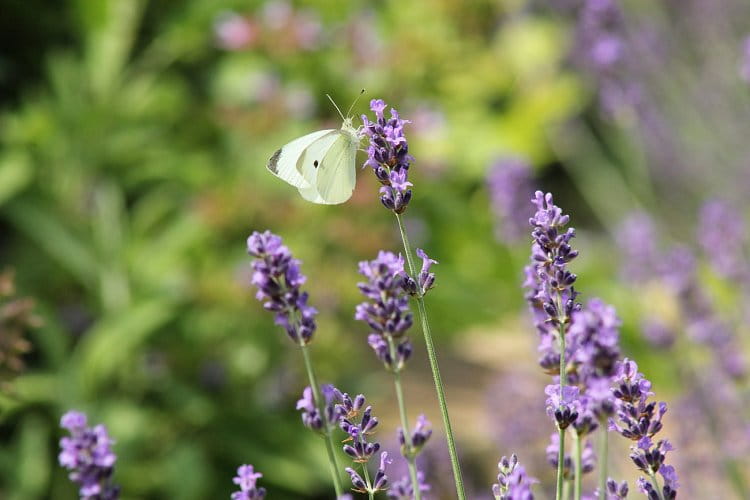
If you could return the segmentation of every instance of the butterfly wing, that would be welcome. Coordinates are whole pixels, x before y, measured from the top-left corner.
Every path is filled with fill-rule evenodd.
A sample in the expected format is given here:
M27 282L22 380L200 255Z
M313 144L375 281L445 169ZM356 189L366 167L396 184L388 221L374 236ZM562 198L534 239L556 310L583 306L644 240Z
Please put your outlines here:
M329 129L314 132L296 139L287 144L275 152L268 161L267 166L269 171L286 182L298 188L308 188L315 185L305 178L300 167L300 161L304 155L304 152L314 143L324 137L339 130Z
M324 204L338 204L347 201L352 195L356 181L356 170L355 166L356 154L359 144L359 140L355 133L343 129L327 152L319 166L315 185L318 193Z

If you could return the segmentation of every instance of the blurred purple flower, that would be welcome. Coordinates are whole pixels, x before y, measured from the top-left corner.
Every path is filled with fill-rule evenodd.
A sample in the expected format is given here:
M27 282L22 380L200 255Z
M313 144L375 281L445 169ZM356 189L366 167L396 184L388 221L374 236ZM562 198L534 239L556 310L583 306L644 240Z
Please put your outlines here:
M705 255L716 272L723 277L734 279L743 284L750 284L750 266L746 254L748 246L748 236L745 230L745 221L740 211L725 201L718 199L714 199L705 203L700 210L697 234L697 239Z
M393 483L388 490L387 496L389 500L412 500L414 497L414 491L409 474L405 475L399 480ZM431 487L426 481L424 472L420 470L417 470L417 481L419 492L426 493L430 491ZM421 498L426 500L428 498L422 493Z
M497 240L508 244L516 243L526 238L529 218L533 213L528 204L528 197L533 192L531 167L526 161L516 158L506 158L495 161L491 167L487 177L487 182L492 209L497 220L496 233Z
M315 431L321 431L327 426L335 425L338 420L335 407L336 401L342 397L339 391L329 384L323 384L319 389L324 400L325 422L315 403L313 391L309 385L303 391L302 398L297 402L296 409L301 411L302 422L305 426Z
M652 218L644 212L636 212L630 214L620 225L616 232L616 241L623 256L622 262L622 276L627 280L638 283L646 281L654 276L661 260L658 245L659 238L655 224Z
M628 484L625 480L618 484L614 479L608 477L606 485L606 490L604 494L603 500L625 500L629 492ZM596 498L602 498L597 489Z
M492 485L492 490L495 500L533 500L534 496L530 486L537 482L536 479L528 477L523 466L519 465L517 456L514 454L509 458L503 456L498 464L498 470L497 483Z
M275 313L275 323L284 328L291 339L299 345L305 345L311 342L313 334L316 328L315 317L317 310L307 304L309 294L300 291L301 285L305 283L306 277L300 272L300 261L293 258L288 248L282 244L282 239L269 231L262 233L256 231L247 240L248 253L255 258L252 263L253 274L251 282L259 289L255 297L264 303L264 308Z
M741 78L747 83L750 83L750 35L744 39L742 44L740 60L741 60L739 73Z
M251 45L257 38L257 30L253 24L246 18L233 12L226 12L219 15L214 24L214 31L217 43L220 48L233 51L244 49Z
M112 483L112 478L116 457L112 450L113 441L109 438L106 428L101 424L92 428L87 426L87 418L85 414L77 411L70 411L62 416L60 426L70 432L70 437L63 437L60 441L61 450L58 457L60 465L70 471L69 478L80 486L79 492L81 500L115 500L119 498L120 488Z
M416 456L428 441L432 434L431 424L427 419L423 413L417 419L416 427L408 436L404 433L408 431L398 427L397 432L402 454L407 458Z
M231 496L231 500L251 500L262 499L265 497L266 491L264 488L256 486L257 481L263 474L254 471L254 467L251 465L241 465L237 470L237 476L233 478L233 482L240 487L240 491L233 492Z
M596 463L596 455L593 449L593 446L590 441L586 441L583 448L581 456L581 466L583 474L587 474L594 470ZM558 454L560 442L560 438L558 433L554 433L550 435L550 441L546 449L546 455L548 464L555 469L558 467ZM575 470L574 461L571 455L566 452L563 465L563 477L569 480L575 478Z

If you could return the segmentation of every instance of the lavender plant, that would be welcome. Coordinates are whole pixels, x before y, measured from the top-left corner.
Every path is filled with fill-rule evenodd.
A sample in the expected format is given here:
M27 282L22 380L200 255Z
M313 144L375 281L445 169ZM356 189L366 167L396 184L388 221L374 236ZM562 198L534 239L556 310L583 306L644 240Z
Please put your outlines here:
M327 418L326 403L321 394L308 349L308 345L312 340L316 328L315 317L318 311L308 304L308 294L299 288L307 280L300 270L300 263L283 244L280 237L268 231L261 233L256 231L247 240L248 253L255 258L252 263L252 283L259 289L255 297L262 302L265 309L275 313L275 321L277 325L282 326L291 340L300 347L309 381L309 387L312 397L307 399L308 403L317 408L317 417L320 423L308 412L310 427L316 424L323 435L330 464L333 482L337 497L343 494L343 488L339 474L339 469L331 435L332 422Z
M530 486L537 481L527 476L524 467L520 466L517 457L514 453L510 458L503 456L498 464L498 470L497 483L492 485L492 490L495 500L533 500L534 496Z
M87 416L83 413L76 411L69 411L62 416L60 426L69 431L70 436L61 438L60 443L61 450L58 457L60 465L70 471L69 478L79 485L79 492L81 500L115 500L119 498L120 488L113 482L112 477L116 460L116 456L112 450L113 441L109 436L106 428L100 424L90 428L87 424Z
M532 186L532 173L530 165L525 161L518 158L503 158L497 160L491 165L487 177L487 185L492 209L497 222L495 233L497 240L509 244L518 243L526 236L529 218L533 213L528 205L528 196L535 191Z
M257 480L262 477L262 473L254 471L254 466L245 464L237 468L237 476L233 477L233 482L241 489L231 494L231 500L259 500L264 498L266 493L265 488L257 486Z
M424 251L418 249L417 254L423 261L422 269L418 274L402 215L412 198L412 184L408 179L408 173L411 163L414 159L409 153L408 142L404 134L404 125L410 122L401 118L396 110L391 107L389 120L384 115L386 104L381 99L375 99L370 102L370 108L375 115L375 121L370 121L364 114L362 118L364 135L370 140L367 150L368 156L365 166L371 167L377 179L381 184L380 199L383 206L394 213L399 229L408 267L407 288L417 301L420 320L446 437L458 499L465 500L466 496L441 376L427 315L424 297L427 291L434 285L435 277L429 270L433 262ZM412 485L417 483L412 476ZM415 494L420 493L416 488Z

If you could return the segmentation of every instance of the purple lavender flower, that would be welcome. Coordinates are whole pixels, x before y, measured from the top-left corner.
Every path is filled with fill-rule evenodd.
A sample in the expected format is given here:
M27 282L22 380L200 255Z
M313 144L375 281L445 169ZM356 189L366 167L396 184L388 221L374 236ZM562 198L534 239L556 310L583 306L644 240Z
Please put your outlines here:
M233 482L240 487L240 491L232 493L231 500L247 500L264 499L266 492L265 488L256 486L257 481L263 474L255 471L253 465L241 465L237 470L237 476L233 478Z
M367 341L388 370L399 372L412 353L412 345L404 333L411 327L413 320L408 305L408 298L405 287L408 279L404 270L404 258L389 252L380 251L376 260L359 262L359 272L369 280L358 284L361 293L368 299L356 307L355 318L367 323L371 330Z
M397 431L399 441L401 448L402 455L407 458L414 457L419 453L432 435L431 423L427 419L423 413L417 419L417 423L412 433L406 437L404 430L399 427Z
M434 287L435 279L435 274L430 271L431 266L439 263L435 260L430 258L423 249L417 247L416 252L418 257L422 259L422 267L416 280L407 275L404 287L412 296L424 296L428 291Z
M524 468L518 464L518 457L514 454L509 458L503 456L498 464L498 468L499 472L497 477L498 483L492 485L492 490L495 500L533 500L534 498L531 486L536 480L527 476Z
M603 500L622 500L626 499L629 492L628 484L625 480L618 484L614 479L608 477L606 485L606 490L604 494ZM596 497L598 498L602 498L601 494L597 490Z
M554 204L552 194L537 191L532 202L537 208L535 215L529 221L533 228L532 234L533 240L531 256L532 261L531 269L527 271L527 286L531 289L527 297L533 309L541 309L545 314L544 321L536 323L540 332L549 333L551 327L567 324L573 311L581 307L574 301L578 295L573 286L577 276L567 270L567 264L578 256L578 251L571 249L570 241L575 235L575 229L565 229L570 217L563 214L561 209Z
M582 473L585 474L592 472L596 465L596 456L591 441L586 441L583 448L581 456L581 465ZM550 441L546 449L546 458L548 463L552 468L557 469L558 465L560 438L558 433L554 433L550 435ZM563 466L563 477L566 479L574 479L575 475L575 469L573 457L566 452L564 459Z
M531 177L531 169L528 163L517 158L504 158L496 161L491 167L487 178L487 182L492 209L498 222L496 229L496 238L500 241L515 243L520 241L527 235L528 219L532 214L528 204L528 195L533 192Z
M645 473L655 482L655 474L660 473L664 480L661 493L657 492L654 486L644 478L639 478L639 489L651 499L675 499L678 486L676 472L672 466L664 465L667 453L674 448L667 440L660 440L654 444L652 438L663 428L662 419L667 410L666 403L647 402L652 395L650 382L639 372L636 364L627 358L618 364L617 376L613 389L613 394L617 399L617 420L611 418L610 429L616 431L626 438L636 442L631 448L630 458L639 470Z
M414 497L414 491L409 474L405 475L399 480L391 484L390 488L388 489L387 496L389 500L412 500ZM431 487L426 481L424 472L418 469L417 474L417 482L419 493L425 493L430 491ZM425 495L421 495L421 498L425 499Z
M579 388L575 386L566 386L562 387L562 394L560 384L550 384L545 388L545 392L548 396L546 403L546 409L547 413L553 420L559 429L565 429L575 423L582 408L579 398Z
M247 240L248 253L256 258L252 262L253 273L251 282L259 289L255 297L261 301L265 301L263 305L267 310L275 312L275 323L284 328L291 339L299 345L305 345L310 342L316 328L315 317L317 310L308 304L308 293L300 291L300 287L306 281L306 277L300 273L300 261L293 258L288 248L282 244L282 239L269 231L262 233L256 231Z
M621 274L623 278L631 282L642 283L652 278L656 273L661 261L661 257L658 246L659 236L653 219L647 214L643 212L633 212L619 226L616 232L616 238L618 246L624 258L622 260L623 265Z
M322 384L320 390L324 400L325 422L319 411L315 403L313 391L309 385L304 389L302 398L297 402L296 409L301 411L302 421L305 426L315 431L322 431L327 423L328 426L335 425L338 419L335 407L335 402L339 393L331 384Z
M385 207L399 215L405 211L412 196L411 188L412 183L408 181L408 169L413 159L408 153L408 143L403 132L404 125L410 121L399 118L398 112L391 107L391 119L385 119L384 112L386 105L382 100L375 99L370 102L370 108L375 114L376 121L372 122L363 114L364 134L369 138L368 159L365 165L372 168L378 180L382 185L380 189L381 201Z
M705 202L700 212L697 233L697 239L714 270L723 277L734 279L743 284L747 283L750 278L750 267L745 253L748 245L748 237L744 230L745 224L741 212L723 200L716 199Z
M61 451L58 458L60 465L70 471L69 478L80 485L79 493L82 500L114 500L119 498L120 488L112 483L112 478L116 457L112 450L113 441L109 438L106 428L101 424L91 428L87 426L87 418L85 414L77 411L69 411L61 417L61 427L70 431L70 437L63 437L60 441Z

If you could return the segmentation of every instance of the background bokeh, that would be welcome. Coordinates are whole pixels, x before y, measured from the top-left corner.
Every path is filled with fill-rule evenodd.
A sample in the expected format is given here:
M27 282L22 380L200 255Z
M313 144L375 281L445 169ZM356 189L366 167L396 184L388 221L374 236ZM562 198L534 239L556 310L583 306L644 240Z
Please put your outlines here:
M14 271L18 297L32 297L41 325L31 320L24 372L4 386L0 402L0 497L11 500L76 497L75 488L56 464L60 415L71 407L88 412L92 421L105 423L116 440L117 477L125 498L227 499L237 464L254 463L271 498L331 498L328 471L320 441L302 426L294 405L307 381L299 354L254 298L244 240L254 230L272 229L302 261L312 302L321 312L312 354L320 377L351 393L365 392L381 419L380 438L393 448L398 419L389 378L366 345L366 327L352 318L358 295L357 262L401 247L394 219L377 201L378 184L368 170L360 171L353 199L341 206L312 206L263 168L272 151L299 135L341 122L324 95L329 92L342 108L367 88L353 114L366 113L369 98L382 98L412 121L406 131L413 157L414 197L405 216L411 239L440 262L428 304L463 466L473 498L489 498L498 458L516 451L531 474L541 479L540 496L553 484L544 451L552 426L544 414L544 378L536 364L535 337L520 287L530 239L508 230L531 215L530 203L506 214L494 195L528 198L534 188L552 191L578 231L575 270L584 299L597 296L615 306L623 320L623 350L653 382L657 397L670 403L665 432L676 444L675 460L686 498L747 498L748 395L742 362L748 330L747 192L750 187L750 44L745 41L750 5L742 0L629 1L624 11L615 0L518 1L378 1L75 0L54 6L39 0L8 0L0 16L0 266ZM416 352L404 376L410 414L426 413L437 430L424 459L436 498L451 498L450 474L421 334L412 331ZM530 166L509 196L486 178L511 164ZM625 442L612 444L613 476L634 479ZM697 327L695 293L704 308Z

